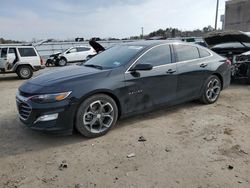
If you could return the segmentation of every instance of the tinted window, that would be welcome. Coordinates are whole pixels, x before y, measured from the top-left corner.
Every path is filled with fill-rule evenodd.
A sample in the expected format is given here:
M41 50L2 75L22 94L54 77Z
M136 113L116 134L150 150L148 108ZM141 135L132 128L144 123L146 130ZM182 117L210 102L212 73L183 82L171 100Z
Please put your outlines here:
M85 51L89 51L90 49L91 48L83 47L78 47L77 50L79 52Z
M201 59L202 57L206 57L210 56L210 54L207 50L199 48L200 55Z
M171 54L169 45L162 45L164 46L159 46L154 48L149 51L138 60L138 63L148 63L154 65L152 66L156 66L168 64L172 62L171 59Z
M35 50L32 48L18 48L18 50L20 54L21 57L28 57L37 56Z
M7 48L2 48L1 53L1 58L6 58L7 56Z
M97 65L102 67L105 69L109 69L118 67L123 65L127 63L133 59L141 50L142 52L143 47L139 46L138 46L119 45L108 49L109 50L106 50L94 57L87 61L84 65Z
M178 61L185 61L194 59L198 59L199 57L199 53L197 48L192 46L184 45L175 45L175 47L177 55Z

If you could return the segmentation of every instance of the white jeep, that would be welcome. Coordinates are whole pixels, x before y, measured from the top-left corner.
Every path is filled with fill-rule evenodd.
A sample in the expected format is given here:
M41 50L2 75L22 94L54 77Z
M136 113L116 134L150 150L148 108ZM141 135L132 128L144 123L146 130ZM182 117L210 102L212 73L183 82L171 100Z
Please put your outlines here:
M34 71L37 71L44 68L43 62L37 51L33 46L27 45L0 45L0 74L12 73L16 73L21 79L28 79L32 77Z

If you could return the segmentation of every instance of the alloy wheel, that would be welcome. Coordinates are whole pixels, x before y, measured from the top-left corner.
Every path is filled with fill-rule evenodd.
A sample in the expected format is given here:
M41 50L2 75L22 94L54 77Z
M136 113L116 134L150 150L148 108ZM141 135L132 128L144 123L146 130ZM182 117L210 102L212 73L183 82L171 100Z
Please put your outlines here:
M109 102L102 100L98 100L93 102L87 107L83 116L83 124L87 130L91 132L92 133L101 133L105 131L112 125L114 118L114 111L113 106Z
M208 100L212 102L216 101L220 93L221 89L221 85L219 80L214 78L215 79L210 80L207 85L206 96Z

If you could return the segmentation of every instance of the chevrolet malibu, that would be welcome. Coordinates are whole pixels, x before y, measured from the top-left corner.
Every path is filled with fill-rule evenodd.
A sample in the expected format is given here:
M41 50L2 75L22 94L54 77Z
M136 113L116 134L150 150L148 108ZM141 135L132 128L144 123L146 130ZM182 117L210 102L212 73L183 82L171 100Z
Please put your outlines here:
M35 130L62 133L71 133L75 129L83 135L87 137L95 137L103 135L109 131L116 123L119 118L146 112L164 106L169 106L193 100L199 100L205 104L212 104L218 100L221 90L229 86L230 82L230 61L203 47L191 44L172 41L142 41L118 45L103 52L89 60L84 64L67 67L47 73L43 74L24 83L19 89L16 98L20 120L29 127Z

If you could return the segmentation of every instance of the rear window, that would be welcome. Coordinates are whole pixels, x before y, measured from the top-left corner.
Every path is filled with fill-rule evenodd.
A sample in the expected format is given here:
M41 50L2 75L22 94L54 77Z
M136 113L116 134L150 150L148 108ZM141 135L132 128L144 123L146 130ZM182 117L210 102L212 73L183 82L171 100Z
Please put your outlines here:
M20 54L21 57L30 57L37 56L36 52L35 52L34 48L18 48L18 50Z
M175 45L175 47L177 55L178 61L185 61L189 60L196 59L200 58L199 51L198 53L198 48L193 46L183 45Z
M210 56L210 54L207 50L199 48L200 56L201 58Z

